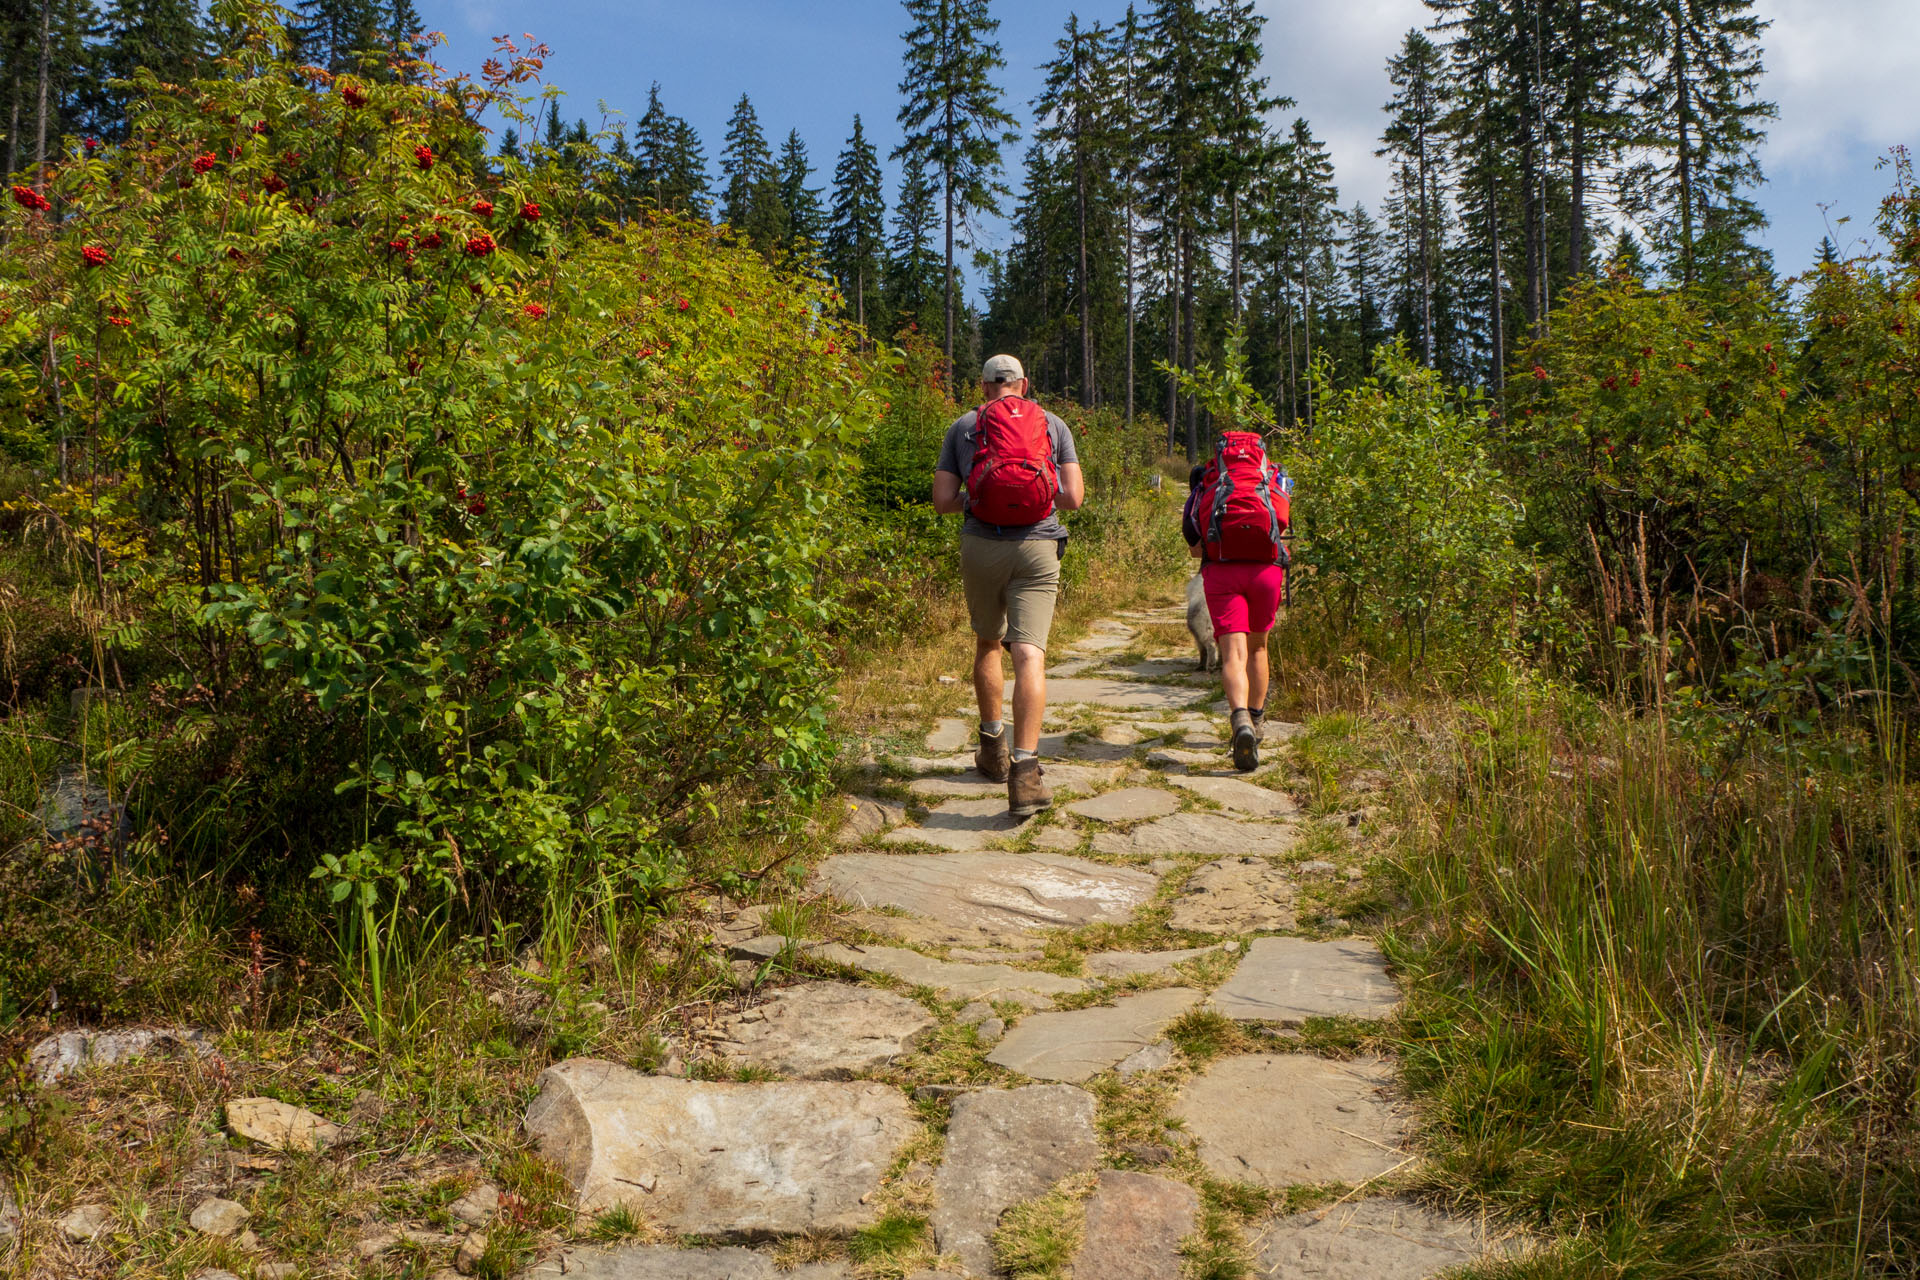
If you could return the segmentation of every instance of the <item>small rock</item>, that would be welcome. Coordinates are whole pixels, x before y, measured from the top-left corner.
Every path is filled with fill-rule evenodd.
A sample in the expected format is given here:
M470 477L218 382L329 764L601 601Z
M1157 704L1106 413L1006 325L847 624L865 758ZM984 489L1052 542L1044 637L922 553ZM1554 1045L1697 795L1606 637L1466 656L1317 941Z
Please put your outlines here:
M1363 879L1364 873L1360 867L1356 866L1349 866L1345 872L1345 877L1349 883L1357 882Z
M370 1090L361 1090L356 1094L349 1108L349 1120L354 1126L363 1128L375 1125L384 1117L387 1108L385 1100L378 1094Z
M604 1019L610 1012L609 1006L603 1002L595 1001L589 1001L581 1004L578 1009L579 1014L584 1018L593 1019Z
M262 1248L262 1241L255 1231L244 1228L236 1238L236 1243L239 1248L249 1252L256 1252Z
M214 1047L204 1031L192 1027L109 1031L76 1030L60 1033L41 1040L29 1050L28 1063L42 1087L50 1086L82 1068L111 1066L141 1056L208 1056Z
M295 1280L301 1269L300 1265L292 1262L260 1263L255 1268L256 1280Z
M379 1256L400 1243L401 1238L399 1232L389 1229L375 1231L361 1236L355 1244L355 1252L361 1259L371 1259Z
M22 1219L18 1206L10 1189L4 1182L0 1182L0 1240L9 1239L18 1234Z
M454 1264L457 1271L464 1275L470 1275L474 1273L488 1247L488 1239L485 1233L476 1231L468 1236L461 1244L455 1256Z
M486 1225L498 1211L500 1203L500 1193L492 1184L482 1182L447 1206L449 1214L458 1221L477 1227Z
M112 1214L108 1207L100 1204L87 1204L76 1207L61 1219L59 1226L68 1239L77 1242L91 1242L108 1231L112 1223Z
M1136 1143L1122 1146L1122 1153L1140 1164L1148 1166L1159 1166L1171 1161L1176 1153L1173 1147L1159 1144Z
M687 1068L684 1060L679 1054L670 1054L654 1073L656 1076L671 1077L680 1077L685 1075Z
M951 1098L971 1091L971 1086L934 1084L918 1086L914 1089L913 1096L916 1101L945 1101Z
M1314 859L1297 864L1297 872L1304 876L1332 875L1337 869L1335 864L1324 860Z
M316 1151L333 1147L343 1140L345 1133L340 1127L309 1111L269 1098L256 1097L231 1100L226 1106L228 1127L235 1135L276 1149Z
M1098 733L1098 740L1109 745L1126 746L1135 745L1142 740L1143 734L1137 726L1129 723L1116 723L1103 726Z
M238 1276L229 1271L221 1269L209 1269L196 1272L192 1280L241 1280Z
M957 678L950 675L941 675L937 677L937 682L942 685L957 685L959 682Z
M1143 1072L1163 1069L1173 1061L1173 1049L1169 1042L1161 1041L1140 1049L1121 1061L1115 1069L1120 1076L1127 1077Z
M989 1047L997 1045L1006 1032L1006 1022L997 1016L985 1020L975 1026L976 1041L983 1047Z
M230 1237L239 1232L251 1215L245 1207L234 1201L213 1197L201 1201L190 1214L189 1223L199 1233L221 1238Z
M966 1005L957 1016L956 1021L959 1025L976 1025L994 1016L992 1006L983 1001L973 1001Z

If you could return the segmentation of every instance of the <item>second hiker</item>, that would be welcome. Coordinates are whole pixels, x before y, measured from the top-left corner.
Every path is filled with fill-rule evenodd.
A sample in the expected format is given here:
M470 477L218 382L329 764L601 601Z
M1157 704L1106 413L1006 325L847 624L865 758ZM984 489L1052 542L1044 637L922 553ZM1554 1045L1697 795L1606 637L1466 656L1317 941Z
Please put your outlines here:
M1010 813L1024 818L1051 805L1037 753L1045 702L1045 657L1067 534L1056 513L1078 509L1084 500L1084 483L1073 438L1065 423L1027 398L1028 383L1019 360L1009 355L994 355L982 367L980 408L961 415L948 429L932 481L933 506L941 514L965 513L961 539L961 572L972 628L976 637L973 683L981 722L976 766L987 779L1007 782ZM1011 732L1003 717L1004 677L1001 648L1011 655L1015 681Z
M1246 772L1257 768L1269 681L1268 640L1284 591L1288 553L1283 539L1290 527L1291 479L1267 457L1261 436L1252 431L1223 431L1215 459L1192 475L1182 529L1193 555L1202 559L1200 575L1218 649L1220 669L1231 720L1234 767Z

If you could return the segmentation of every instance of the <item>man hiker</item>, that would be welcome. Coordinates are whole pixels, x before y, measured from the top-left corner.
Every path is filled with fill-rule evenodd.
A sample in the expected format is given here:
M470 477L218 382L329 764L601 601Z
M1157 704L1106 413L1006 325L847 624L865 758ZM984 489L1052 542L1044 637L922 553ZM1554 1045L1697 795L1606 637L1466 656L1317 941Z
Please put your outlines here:
M954 421L946 434L932 483L933 506L939 514L965 513L961 538L961 572L972 628L976 637L973 683L981 722L975 767L989 780L1007 782L1010 813L1025 818L1051 805L1037 753L1045 702L1045 657L1067 534L1056 513L1081 507L1085 487L1072 435L1065 423L1027 397L1028 383L1019 360L1004 353L986 360L981 377L982 404ZM1015 678L1012 733L1003 719L1002 647L1011 654Z
M1183 515L1183 531L1193 556L1200 558L1202 585L1217 644L1224 689L1230 714L1234 766L1244 772L1257 768L1269 682L1268 639L1283 596L1288 555L1283 539L1290 526L1291 479L1267 458L1261 437L1255 432L1224 431L1214 461L1190 473L1190 491Z

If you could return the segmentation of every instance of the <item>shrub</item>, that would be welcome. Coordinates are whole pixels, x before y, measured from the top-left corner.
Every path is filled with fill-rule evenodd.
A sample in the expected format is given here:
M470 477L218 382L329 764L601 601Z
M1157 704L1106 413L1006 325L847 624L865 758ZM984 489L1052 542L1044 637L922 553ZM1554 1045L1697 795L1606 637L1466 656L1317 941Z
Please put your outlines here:
M1374 375L1354 389L1336 389L1320 370L1315 397L1321 406L1310 438L1300 444L1289 464L1299 480L1295 511L1298 565L1311 571L1310 599L1347 627L1360 629L1418 660L1443 640L1483 644L1499 637L1515 615L1529 562L1514 540L1523 509L1486 447L1488 412L1477 402L1463 406L1434 371L1420 367L1398 342L1376 352Z
M524 123L538 58L507 48L479 86L414 63L396 78L335 77L290 63L272 10L230 2L220 16L239 35L211 78L173 86L143 71L128 143L68 157L50 186L65 216L11 209L0 307L12 320L9 374L42 441L65 443L72 482L49 475L33 498L83 549L92 589L139 612L118 641L159 680L145 732L113 757L147 787L136 799L178 826L175 849L276 858L317 855L332 895L370 913L383 894L422 884L483 909L582 855L634 873L643 892L683 877L689 842L716 823L778 827L780 799L817 792L829 757L822 644L835 615L848 467L871 418L864 371L817 281L782 274L701 223L596 224L596 195L577 170L542 152L477 169L484 109ZM40 373L49 335L60 364L53 378ZM261 788L235 805L234 778Z

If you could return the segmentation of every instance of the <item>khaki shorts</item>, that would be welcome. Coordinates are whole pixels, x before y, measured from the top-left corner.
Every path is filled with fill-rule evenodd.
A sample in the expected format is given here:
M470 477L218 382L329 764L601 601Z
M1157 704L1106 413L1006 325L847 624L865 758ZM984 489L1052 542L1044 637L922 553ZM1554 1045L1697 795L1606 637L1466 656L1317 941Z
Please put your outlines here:
M961 572L973 630L979 638L1029 644L1046 649L1059 586L1061 545L1054 539L1003 541L963 535L961 539Z

